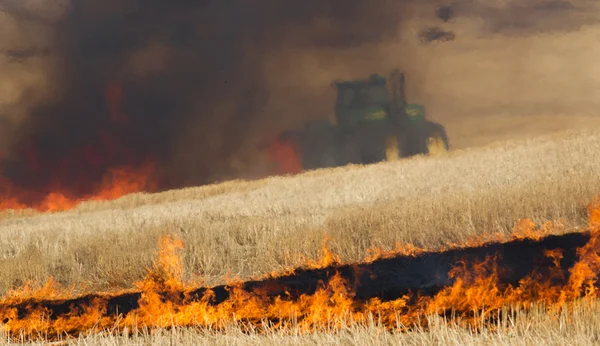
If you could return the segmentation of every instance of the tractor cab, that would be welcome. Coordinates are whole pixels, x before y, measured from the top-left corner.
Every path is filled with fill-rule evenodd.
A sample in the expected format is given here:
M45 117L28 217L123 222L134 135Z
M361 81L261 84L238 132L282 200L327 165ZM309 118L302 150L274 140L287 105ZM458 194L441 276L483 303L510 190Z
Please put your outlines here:
M365 80L354 80L334 83L337 89L337 98L335 108L335 112L337 124L343 128L352 128L365 123L387 121L390 109L390 99L386 85L386 79L376 74Z
M366 124L381 122L386 122L393 118L397 119L401 124L403 120L407 120L413 123L424 121L426 117L426 113L425 106L418 104L406 103L403 90L403 78L398 81L400 92L395 96L393 89L391 93L386 79L378 74L374 74L369 78L365 80L353 80L334 83L337 89L337 95L335 107L335 112L337 125L347 129ZM394 108L397 110L394 115Z

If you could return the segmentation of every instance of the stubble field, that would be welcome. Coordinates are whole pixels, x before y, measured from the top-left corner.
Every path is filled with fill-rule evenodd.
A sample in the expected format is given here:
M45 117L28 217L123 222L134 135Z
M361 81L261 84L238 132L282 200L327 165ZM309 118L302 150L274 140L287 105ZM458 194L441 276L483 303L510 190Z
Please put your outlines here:
M3 236L0 242L0 291L4 293L29 281L41 285L51 276L63 285L85 284L85 291L108 291L127 288L143 277L156 255L158 237L171 233L184 241L184 279L194 281L201 279L212 286L232 277L246 279L305 264L307 260L318 260L324 237L331 237L329 248L345 262L358 261L368 256L373 248L389 250L397 243L407 243L435 250L449 243L462 243L472 238L498 232L508 236L519 219L530 218L538 224L551 220L561 222L552 232L562 233L585 226L587 203L600 192L596 184L600 178L600 133L590 130L567 132L534 139L454 151L439 157L418 157L398 162L315 171L292 177L275 177L257 181L241 181L155 194L130 195L113 202L85 203L73 211L51 214L24 214L5 212L0 223ZM375 326L348 329L341 333L286 336L278 333L246 335L235 328L225 334L179 329L153 335L140 335L126 342L189 343L275 343L384 344L400 342L418 343L513 343L564 342L585 343L597 337L595 313L587 306L557 320L540 312L531 316L523 314L504 332L475 335L442 323L418 333L394 335L380 332ZM97 344L123 344L125 339L94 335L79 342ZM576 319L572 327L562 328L561 319Z
M594 38L599 33L596 2L580 0L583 9L564 22L590 23L570 30L533 33L527 27L503 34L481 33L484 22L461 17L449 27L458 34L452 44L424 46L412 39L340 52L334 49L315 52L282 51L267 61L274 102L266 111L284 115L290 104L319 105L317 111L329 112L331 95L323 89L333 78L372 74L374 65L383 69L408 66L409 99L427 104L431 118L447 126L453 150L439 157L418 157L396 162L313 171L296 176L269 178L251 181L236 180L213 185L152 194L137 193L109 202L87 202L70 211L56 213L0 212L0 296L25 284L42 285L51 277L66 288L76 284L73 293L125 290L143 278L156 257L158 238L169 233L183 240L183 280L211 285L224 283L229 278L246 279L284 270L319 259L324 239L329 238L328 247L345 262L359 261L370 255L372 249L389 250L406 243L432 250L499 233L509 235L520 219L529 218L539 225L549 220L559 223L551 231L562 234L587 225L587 204L600 193L600 119L597 115L600 79L595 67L599 54ZM432 316L430 327L409 333L390 333L373 324L352 326L337 332L325 330L303 335L298 331L249 331L232 325L225 332L183 328L123 336L110 333L88 335L72 342L84 345L201 344L342 345L435 344L480 345L595 344L600 338L599 306L595 302L555 316L535 309L498 322L497 328L473 333ZM293 93L287 98L286 84L278 85L283 71L308 95ZM292 114L277 121L290 126L299 118ZM320 114L313 110L297 109L299 113ZM299 66L291 72L286 70L288 65ZM553 28L552 16L545 24ZM369 60L375 51L379 59ZM421 19L413 26L420 29Z

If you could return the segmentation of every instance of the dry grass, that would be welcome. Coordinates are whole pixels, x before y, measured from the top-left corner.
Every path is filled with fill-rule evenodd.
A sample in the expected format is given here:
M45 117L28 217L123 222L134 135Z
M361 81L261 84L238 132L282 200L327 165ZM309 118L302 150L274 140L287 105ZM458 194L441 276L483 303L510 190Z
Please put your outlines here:
M240 181L154 194L135 194L110 202L90 202L64 213L4 212L0 216L0 294L29 280L41 284L51 276L64 285L85 283L88 290L104 290L128 287L141 278L153 259L159 235L173 233L185 240L184 262L187 279L203 278L209 284L221 283L226 274L249 278L303 263L305 257L316 259L325 233L333 237L331 247L345 262L363 259L370 247L390 248L394 242L404 242L434 249L448 242L461 242L475 236L497 231L507 233L520 218L530 217L535 221L560 220L565 227L554 230L562 233L585 223L585 204L600 192L600 131L592 130L600 124L597 114L600 85L597 70L598 45L594 44L600 28L595 24L564 33L496 35L481 29L490 23L461 17L449 28L458 34L453 44L422 46L410 39L342 51L331 49L297 52L284 49L265 63L273 95L267 109L272 114L287 114L272 123L285 127L294 126L308 114L330 114L332 93L324 87L334 78L356 77L406 66L410 100L427 104L431 118L446 124L455 152L436 158L421 157L392 163L314 171L295 177L277 177L254 181ZM260 335L233 327L226 334L188 328L126 337L97 334L78 339L75 344L95 345L170 344L317 344L321 345L456 344L528 344L598 344L600 307L596 304L556 318L540 312L522 313L506 323L507 329L474 334L439 321L430 329L407 334L382 333L376 326L354 326L337 334L318 332L311 335L288 335L275 331ZM277 83L291 79L306 93L290 92ZM403 31L418 30L426 23L416 16L413 22L404 23ZM597 16L596 2L577 0L589 4L590 10L577 15ZM295 115L288 105L297 105ZM524 140L541 134L547 137Z
M582 224L585 218L584 205L600 191L596 184L600 176L600 160L596 154L600 149L600 134L595 132L574 132L545 138L454 152L441 157L422 157L391 163L313 171L296 177L276 177L254 182L235 182L209 187L168 192L157 196L140 194L113 202L84 204L76 210L60 213L6 218L0 222L0 229L4 236L0 241L0 293L31 280L41 284L51 276L65 285L84 282L93 290L129 287L135 281L141 279L153 259L158 237L165 233L174 233L185 240L184 262L189 279L203 278L210 284L221 283L225 274L246 278L302 264L305 256L318 258L324 234L333 236L331 246L346 262L365 258L370 247L388 248L395 242L406 242L430 248L440 247L447 242L462 242L474 236L497 231L508 233L518 219L530 217L537 221L562 220L565 231Z
M564 226L555 232L567 231L586 222L585 204L600 192L597 183L600 178L600 131L579 131L530 140L501 143L486 147L455 151L439 157L421 157L390 163L313 171L294 177L277 177L251 182L237 182L154 195L139 194L113 202L84 204L76 210L54 214L14 215L0 221L0 291L4 292L29 280L42 284L51 276L66 285L84 282L89 290L104 290L127 287L141 278L154 257L158 236L167 233L176 234L185 241L184 262L188 280L201 278L212 284L223 282L225 276L236 275L244 279L303 263L305 256L316 259L325 233L333 237L331 248L347 262L363 259L371 246L389 249L394 242L406 242L434 249L450 242L461 242L475 236L497 231L508 233L518 219L529 217L538 222L560 220ZM382 344L401 343L416 344L535 343L552 341L584 344L598 337L596 315L582 311L568 328L544 315L519 315L514 327L500 334L489 331L477 335L441 324L430 330L401 335L381 333L374 327L354 327L339 334L287 335L277 332L247 335L234 328L226 334L192 330L163 331L156 335L139 335L127 340L114 336L93 335L77 341L86 344L255 344Z

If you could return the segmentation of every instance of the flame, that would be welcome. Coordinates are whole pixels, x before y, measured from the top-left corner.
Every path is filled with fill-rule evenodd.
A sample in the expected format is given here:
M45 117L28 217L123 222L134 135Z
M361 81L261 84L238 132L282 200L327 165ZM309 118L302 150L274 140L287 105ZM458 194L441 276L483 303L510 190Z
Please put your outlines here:
M130 132L127 128L128 118L124 110L126 95L125 90L120 83L112 83L105 89L105 96L108 112L106 122L97 125L97 132L83 139L79 139L78 145L57 146L48 151L46 147L50 139L36 138L34 133L30 138L14 144L11 153L0 151L0 211L11 209L15 210L32 209L43 212L52 212L72 209L82 202L90 200L112 200L131 193L145 191L156 191L159 183L155 177L156 161L141 152L130 141ZM7 174L6 170L15 170L11 174ZM60 142L63 138L51 139Z
M558 233L565 228L561 223L553 221L549 221L543 224L539 229L531 219L527 218L518 221L513 228L510 236L506 236L504 233L498 232L487 233L472 237L462 243L447 242L445 246L439 249L441 251L459 247L474 247L481 246L487 243L496 242L505 242L511 240L520 240L529 239L538 241L549 235ZM424 253L428 250L410 243L396 242L391 250L387 250L377 247L367 249L367 256L362 260L365 262L372 262L376 260L401 256L416 256ZM600 226L600 216L598 216L598 223Z
M51 212L68 210L73 208L83 201L95 201L112 200L128 194L146 190L152 190L156 189L156 182L150 178L155 169L155 163L149 162L138 168L124 167L118 167L109 169L100 183L93 193L82 196L74 196L67 191L63 192L58 191L47 193L38 203L25 203L26 195L19 193L17 189L13 188L12 184L6 180L0 177L0 211L9 209L18 210L28 209L29 208L44 212ZM23 200L17 196L24 196Z
M220 330L230 324L247 325L263 330L270 328L307 332L324 329L333 331L353 323L361 323L375 319L388 328L407 331L414 326L427 326L426 315L445 316L466 327L475 328L484 324L493 327L494 320L508 307L527 309L541 303L551 312L569 308L569 304L578 300L591 301L598 299L597 278L600 271L600 204L599 199L590 204L588 228L590 239L585 245L577 249L577 259L566 278L561 268L562 251L553 249L544 252L551 266L534 271L516 283L505 283L500 279L503 269L498 266L498 256L488 256L479 262L460 261L448 274L453 283L430 295L413 292L394 300L384 301L379 298L364 300L358 299L351 283L338 271L340 258L329 249L330 237L325 237L319 261L307 261L306 267L334 272L313 291L294 295L287 291L282 295L268 294L283 287L260 287L247 290L241 280L232 280L225 286L229 296L216 304L218 292L208 287L199 295L194 296L196 289L183 280L182 241L172 236L160 237L158 255L154 265L129 294L138 294L136 307L120 316L108 313L109 300L119 296L115 294L97 295L81 308L56 316L49 316L49 311L33 306L41 299L66 299L68 290L58 293L53 280L37 291L29 287L13 292L0 300L0 320L4 331L10 335L44 336L75 335L85 332L116 328L122 330L146 327L151 329L192 326ZM529 219L518 223L510 238L540 240L555 223L547 223L538 229ZM417 247L398 244L392 251L372 251L366 259L371 261L401 253L413 257L426 250ZM23 313L14 307L20 304Z
M534 222L530 219L524 219L517 223L517 225L515 226L511 235L513 239L526 239L539 240L549 235L554 234L564 229L564 227L561 223L554 221L549 221L544 223L541 228L537 228Z
M328 267L335 264L340 264L341 260L339 256L330 250L329 245L333 237L324 234L322 245L320 252L320 258L315 261L308 259L305 260L307 268L318 269Z
M273 173L278 175L295 174L300 173L303 169L301 157L301 150L297 143L290 139L286 140L278 137L276 139L271 141L267 146L266 152L272 164L274 164Z
M376 247L367 249L367 256L363 260L363 262L373 262L376 260L395 257L398 256L415 256L426 252L426 248L418 247L410 243L396 242L395 241L393 249L389 250L385 250L379 247Z

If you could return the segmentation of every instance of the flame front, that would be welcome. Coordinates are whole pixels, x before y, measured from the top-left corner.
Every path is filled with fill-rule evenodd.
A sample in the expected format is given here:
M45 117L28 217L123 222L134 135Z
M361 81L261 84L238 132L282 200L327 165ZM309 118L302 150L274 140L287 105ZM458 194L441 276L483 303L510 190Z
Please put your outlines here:
M73 208L83 201L95 201L112 200L128 194L148 190L152 190L156 187L155 182L149 178L154 170L154 164L150 162L137 168L127 167L112 168L108 170L101 182L92 193L81 196L74 195L68 192L61 192L59 188L56 192L49 192L38 202L30 203L26 202L26 192L13 187L11 183L0 177L0 211L9 209L18 210L28 209L29 208L44 212L48 212L68 210Z
M0 301L0 314L4 331L11 335L44 336L75 335L85 332L109 329L166 328L177 326L205 327L217 330L231 324L273 328L309 332L319 329L335 330L353 323L364 323L374 319L391 329L401 326L404 331L416 325L427 326L427 315L444 315L465 326L475 327L488 323L493 327L493 321L507 306L528 309L541 302L550 311L560 311L576 300L594 300L598 298L597 276L600 271L600 202L591 204L588 230L590 235L589 241L577 250L577 259L566 277L560 267L564 254L556 248L543 252L551 265L541 270L532 272L515 284L502 283L500 276L503 269L497 265L497 257L489 256L479 263L460 262L448 274L454 283L430 295L419 292L407 293L396 299L386 300L376 297L365 300L358 298L354 289L356 284L348 281L335 265L340 259L327 248L327 237L322 252L322 260L308 263L308 267L331 270L332 274L313 291L294 296L287 291L283 294L271 294L273 287L266 286L248 290L242 281L232 282L227 287L227 298L216 303L217 293L213 288L206 288L200 296L194 296L194 287L184 284L180 251L184 247L181 240L168 236L160 239L157 260L145 278L130 291L113 294L97 295L79 307L58 315L54 309L34 308L36 302L49 299L59 303L69 296L58 289L53 281L36 291L30 287L10 293ZM108 312L110 300L125 294L133 294L137 299L135 308L120 315ZM528 220L517 225L512 238L528 238L537 241L547 231L548 223L538 231ZM397 250L404 256L417 256L425 250L412 247ZM377 258L388 258L393 254L379 251L369 256L368 260L373 261Z
M50 150L46 148L48 139L41 140L34 135L16 144L11 153L0 151L0 211L10 209L15 210L32 209L43 212L70 210L83 201L96 201L116 199L127 194L144 191L156 191L158 187L157 181L153 176L156 170L155 160L133 148L131 140L127 138L130 132L127 114L124 112L125 90L119 83L113 83L107 86L105 95L108 113L104 123L97 126L96 133L66 147L58 146Z
M266 152L269 158L270 162L274 165L272 173L280 175L300 173L303 169L302 164L300 149L297 143L291 139L286 139L276 138L266 145Z

